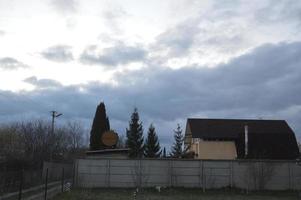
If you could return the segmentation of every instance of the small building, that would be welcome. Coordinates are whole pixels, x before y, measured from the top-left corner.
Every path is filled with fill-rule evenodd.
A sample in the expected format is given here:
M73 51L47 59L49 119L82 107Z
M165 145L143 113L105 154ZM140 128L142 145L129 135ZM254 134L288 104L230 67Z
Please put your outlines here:
M194 159L262 159L287 160L296 159L299 155L299 150L294 132L284 120L261 120L239 119L187 119L185 134L185 147L189 149L190 152L194 152Z

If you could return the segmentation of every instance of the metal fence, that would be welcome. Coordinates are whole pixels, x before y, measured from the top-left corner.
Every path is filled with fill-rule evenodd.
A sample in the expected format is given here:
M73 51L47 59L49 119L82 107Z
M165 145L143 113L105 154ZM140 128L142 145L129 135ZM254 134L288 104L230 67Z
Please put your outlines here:
M76 186L81 187L153 187L157 186L164 187L191 187L202 188L203 190L215 188L240 188L247 191L256 190L297 190L301 189L301 166L295 161L275 161L225 160L220 160L216 161L210 160L192 160L170 159L146 159L138 160L106 159L97 160L87 159L80 159L75 161L75 180Z
M73 164L66 164L56 163L44 162L43 169L37 170L5 170L1 170L0 175L0 200L11 199L19 199L17 200L26 199L47 199L52 196L58 193L70 188L72 184L74 171L73 168Z

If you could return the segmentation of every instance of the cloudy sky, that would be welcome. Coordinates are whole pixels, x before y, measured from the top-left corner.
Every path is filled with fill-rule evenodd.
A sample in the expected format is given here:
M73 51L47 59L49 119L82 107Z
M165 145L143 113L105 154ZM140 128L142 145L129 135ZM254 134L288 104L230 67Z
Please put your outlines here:
M179 122L184 129L186 117L286 119L301 140L301 0L254 0L250 1L228 0L167 0L163 1L119 0L95 1L73 0L0 0L0 121L5 122L40 118L50 120L50 110L56 110L64 114L59 121L80 120L89 131L97 104L101 101L105 102L111 125L119 134L124 134L133 108L137 106L146 131L150 123L154 123L163 145L168 146L172 141L172 131Z

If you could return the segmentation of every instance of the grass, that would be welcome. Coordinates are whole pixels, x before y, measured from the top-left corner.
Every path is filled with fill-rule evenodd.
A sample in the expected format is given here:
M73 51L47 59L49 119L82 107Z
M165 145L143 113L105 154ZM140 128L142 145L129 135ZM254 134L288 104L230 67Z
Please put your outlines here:
M165 189L159 192L154 189L145 189L139 192L136 197L137 200L202 200L265 200L296 200L300 198L297 192L285 191L287 192L265 192L246 194L239 191L226 191L222 190L214 191L208 191L204 193L199 189L168 188L170 189ZM55 197L54 200L129 200L134 199L134 189L76 189L70 192L66 192Z

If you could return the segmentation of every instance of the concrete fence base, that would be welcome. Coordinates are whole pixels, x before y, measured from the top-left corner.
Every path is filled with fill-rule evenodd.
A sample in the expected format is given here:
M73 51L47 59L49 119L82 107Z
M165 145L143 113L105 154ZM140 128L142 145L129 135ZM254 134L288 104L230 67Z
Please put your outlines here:
M239 188L247 190L299 190L301 186L301 166L295 161L262 161L230 160L229 161L221 160L216 161L210 160L196 160L164 159L141 159L143 160L105 159L96 160L90 159L78 159L75 163L75 185L79 187L85 187L89 188L100 187L153 187L157 186L166 187L184 187L210 189L227 187L232 188Z

